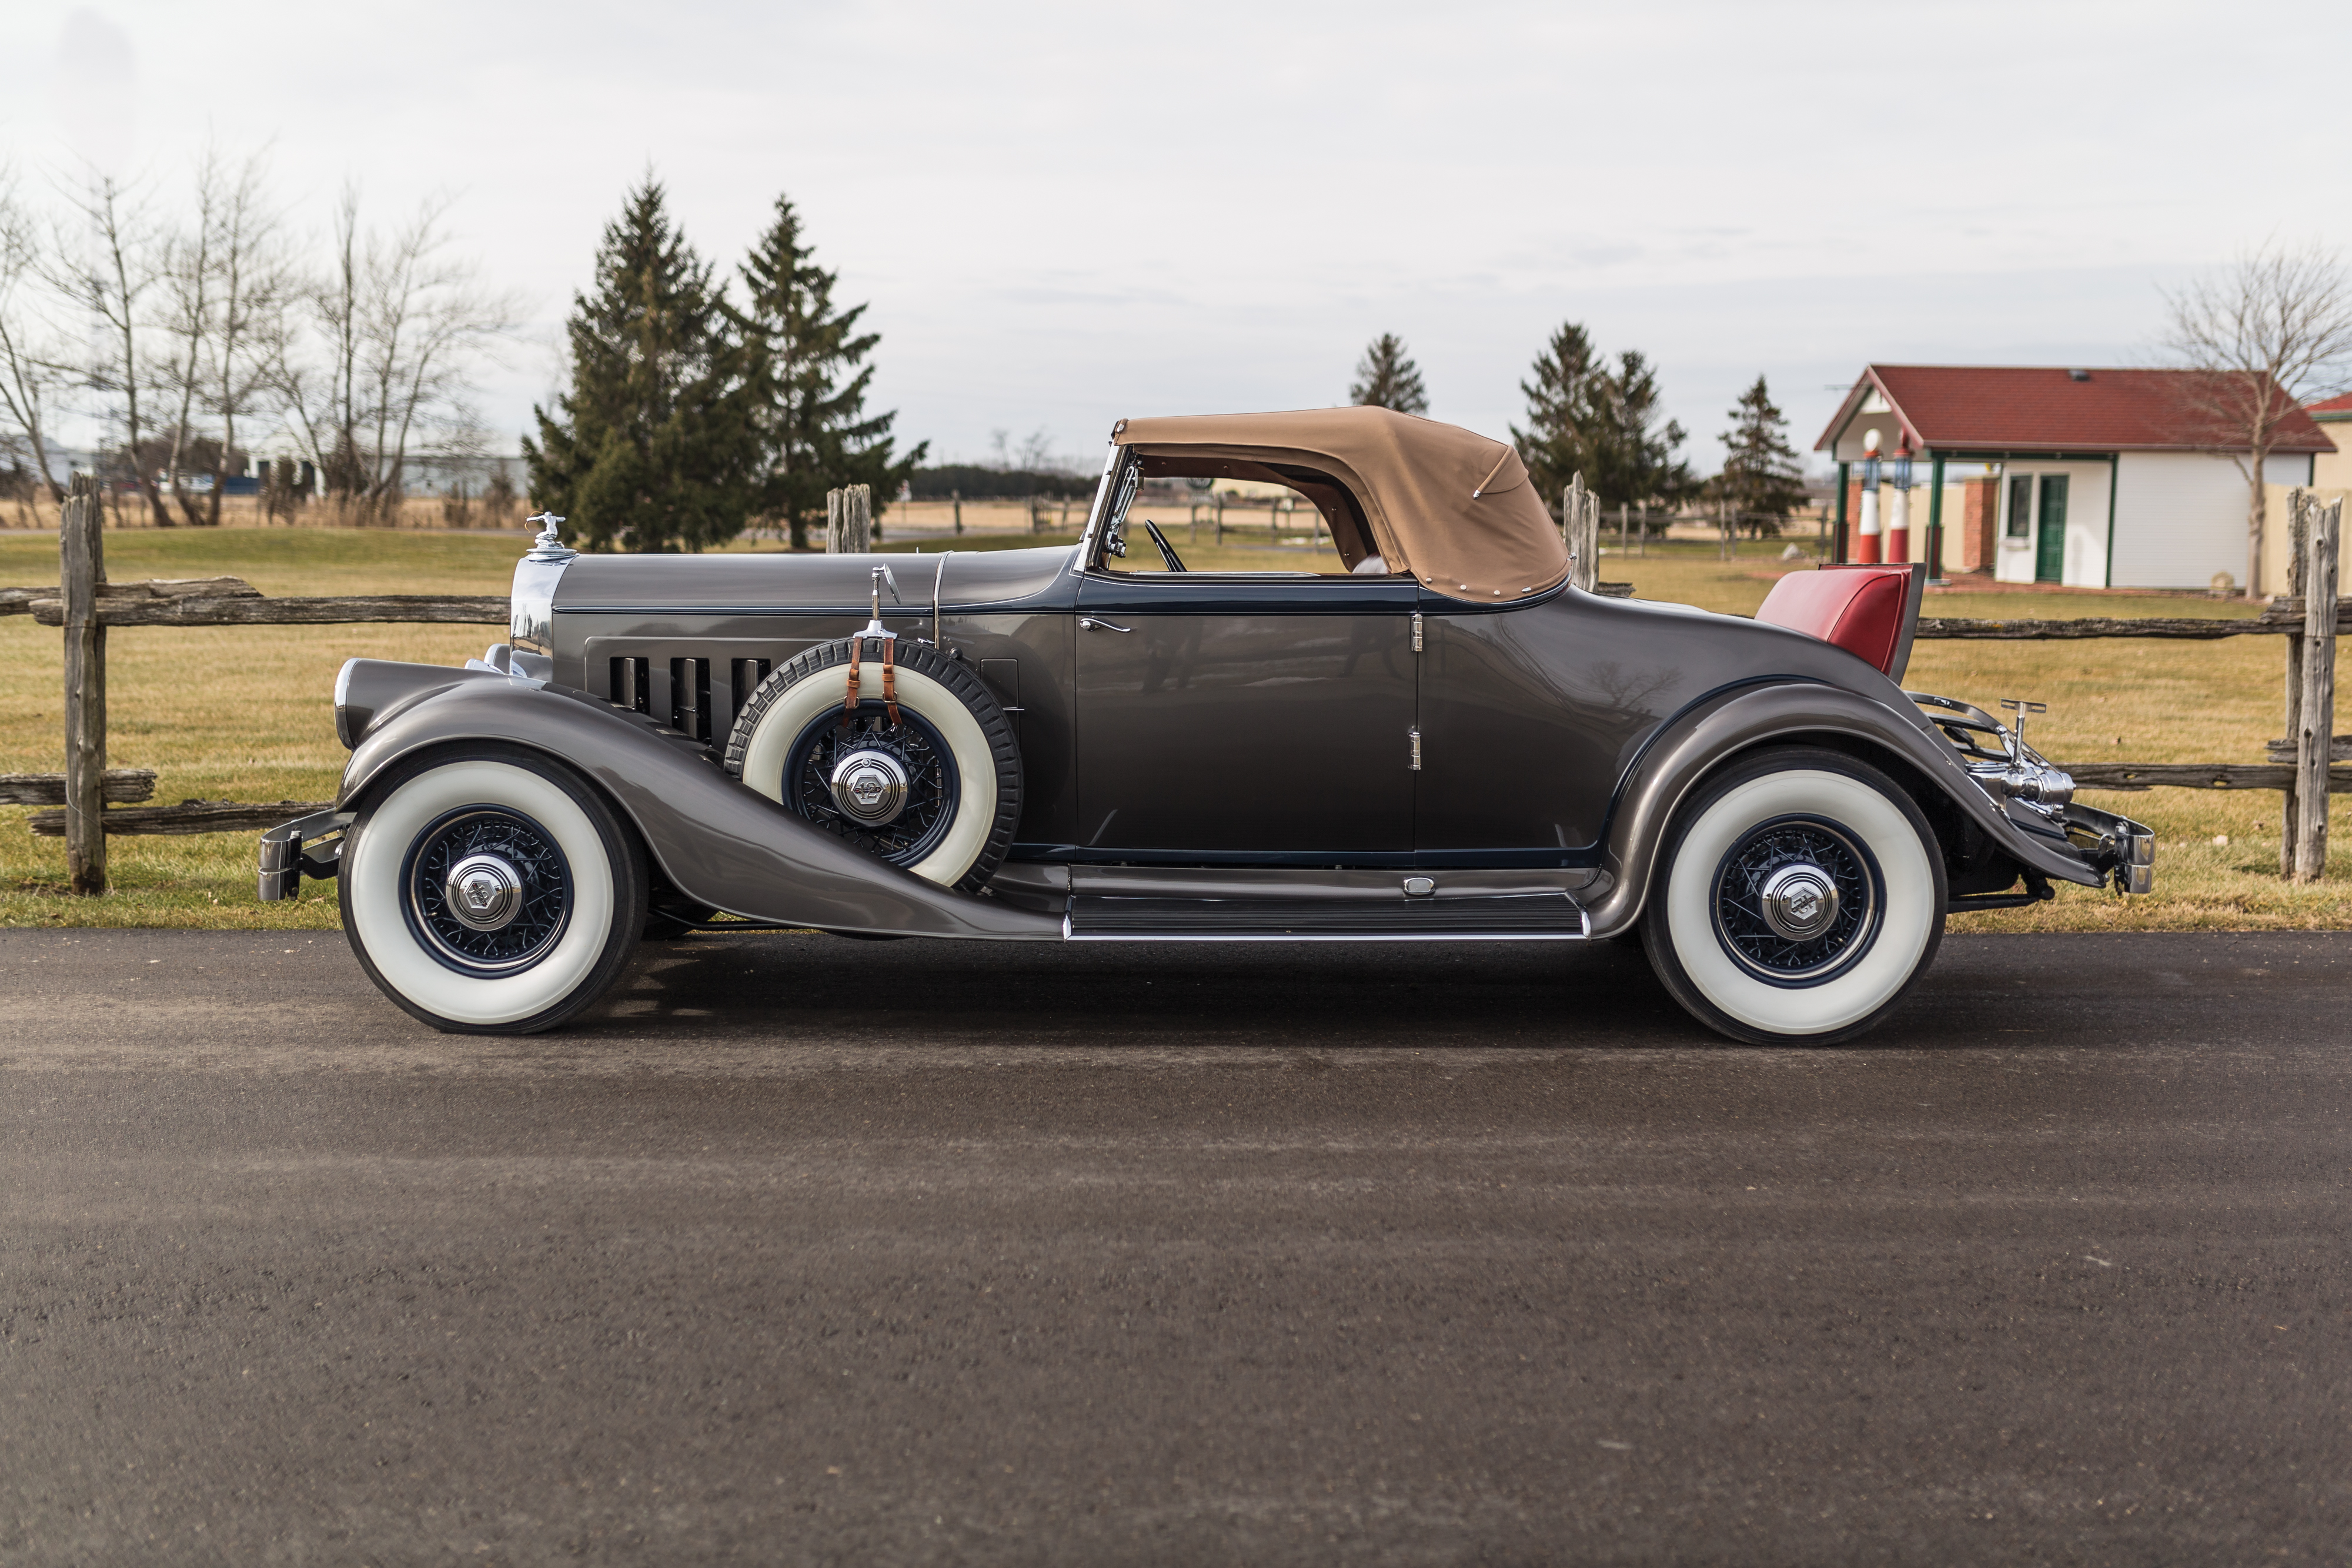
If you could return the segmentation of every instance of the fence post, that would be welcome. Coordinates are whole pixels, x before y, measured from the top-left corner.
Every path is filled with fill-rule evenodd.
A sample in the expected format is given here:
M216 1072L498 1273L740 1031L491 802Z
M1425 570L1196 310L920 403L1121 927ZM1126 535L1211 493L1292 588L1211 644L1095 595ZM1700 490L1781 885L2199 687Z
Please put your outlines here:
M2294 487L2288 497L2288 535L2287 592L2292 597L2304 596L2307 566L2309 526L2306 507L2308 493L2301 487ZM2298 747L2302 725L2304 641L2300 628L2284 634L2284 734L2290 746ZM2291 883L2296 873L2296 847L2300 811L2298 790L2291 780L2283 796L2280 875Z
M866 485L853 485L845 488L845 553L864 554L872 552L873 530L870 503L871 486Z
M954 533L960 537L964 531L962 517L960 490L951 492L951 498Z
M2298 819L2295 882L2308 883L2324 877L2327 846L2330 757L2334 726L2334 687L2340 532L2342 502L2339 498L2320 510L2311 525L2305 576L2305 606L2302 721L2296 733Z
M1580 526L1580 586L1588 591L1597 591L1599 557L1601 553L1601 504L1596 494L1588 491L1583 497L1583 512Z
M75 475L69 497L61 510L59 532L64 643L63 687L66 763L67 856L70 891L80 895L102 895L108 889L102 791L106 765L105 629L97 619L98 585L104 582L100 500L93 476Z
M1574 475L1563 492L1560 514L1561 537L1569 557L1569 580L1576 587L1586 588L1588 576L1585 558L1589 551L1584 539L1584 526L1587 495L1580 471Z
M828 490L826 496L826 516L824 539L824 554L843 553L843 492L837 488Z
M1595 590L1601 527L1599 497L1587 489L1580 471L1563 493L1561 527L1570 559L1570 580L1575 587L1589 591Z

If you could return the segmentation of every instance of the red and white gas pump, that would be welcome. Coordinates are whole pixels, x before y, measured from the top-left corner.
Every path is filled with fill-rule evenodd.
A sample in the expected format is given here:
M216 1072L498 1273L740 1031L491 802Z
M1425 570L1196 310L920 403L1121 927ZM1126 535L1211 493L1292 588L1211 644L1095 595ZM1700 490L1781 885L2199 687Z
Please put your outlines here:
M1881 559L1881 546L1878 494L1880 479L1880 432L1874 427L1864 433L1865 448L1861 469L1859 518L1854 544L1854 559L1857 564L1878 564Z

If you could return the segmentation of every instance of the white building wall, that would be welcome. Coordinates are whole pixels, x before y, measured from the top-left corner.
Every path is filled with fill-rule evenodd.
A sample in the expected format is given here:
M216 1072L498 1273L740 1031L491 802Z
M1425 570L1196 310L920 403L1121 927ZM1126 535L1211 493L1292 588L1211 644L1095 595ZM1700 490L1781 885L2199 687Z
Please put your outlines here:
M2105 462L2061 462L2040 460L2013 460L2003 465L1998 480L1994 575L2000 581L2027 582L2036 581L2038 517L2027 518L2022 537L2013 537L2009 511L2012 476L2025 476L2034 478L2033 493L2038 509L2041 476L2068 475L2066 531L2062 581L2068 586L2106 586L2110 477L2110 465Z
M2120 587L2207 589L2221 572L2242 587L2247 572L2249 486L2236 462L2226 454L2127 453L2121 455L2117 493L2114 584ZM2311 465L2308 456L2273 457L2264 465L2271 483L2305 484Z

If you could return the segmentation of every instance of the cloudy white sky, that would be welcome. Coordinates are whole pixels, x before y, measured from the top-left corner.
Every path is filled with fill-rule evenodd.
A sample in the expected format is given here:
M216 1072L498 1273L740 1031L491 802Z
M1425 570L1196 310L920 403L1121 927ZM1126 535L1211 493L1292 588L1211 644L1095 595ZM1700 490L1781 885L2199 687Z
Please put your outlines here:
M1118 416L1316 405L1340 401L1365 340L1397 330L1423 368L1436 416L1500 435L1523 407L1517 382L1551 328L1579 319L1604 348L1648 350L1704 468L1738 391L1765 371L1807 446L1864 361L2111 362L2146 356L2160 325L2159 287L2270 236L2352 240L2331 100L2352 25L2336 7L2249 4L1586 3L1058 5L448 3L360 5L12 2L0 30L19 89L0 99L0 142L22 172L63 176L84 156L168 188L208 135L231 152L268 145L283 196L314 230L348 177L383 222L445 191L462 246L531 303L534 324L487 391L492 423L518 433L557 371L550 345L626 187L650 165L695 244L731 264L784 191L801 206L821 254L882 333L877 394L940 458L986 456L992 430L1046 431L1061 452L1092 454Z

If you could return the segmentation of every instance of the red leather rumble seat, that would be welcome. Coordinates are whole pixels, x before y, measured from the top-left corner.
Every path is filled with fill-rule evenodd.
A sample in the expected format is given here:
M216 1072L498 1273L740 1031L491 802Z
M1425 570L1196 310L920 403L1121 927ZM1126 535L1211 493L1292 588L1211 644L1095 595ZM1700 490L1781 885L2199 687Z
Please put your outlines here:
M1817 570L1791 572L1779 580L1757 612L1756 619L1804 632L1845 649L1899 682L1907 662L1926 573L1924 562L1912 564L1825 566Z

